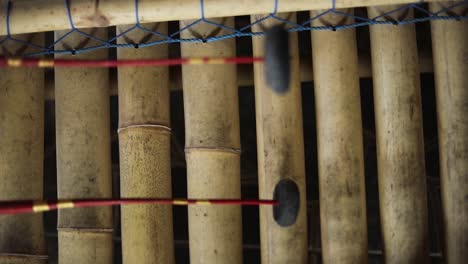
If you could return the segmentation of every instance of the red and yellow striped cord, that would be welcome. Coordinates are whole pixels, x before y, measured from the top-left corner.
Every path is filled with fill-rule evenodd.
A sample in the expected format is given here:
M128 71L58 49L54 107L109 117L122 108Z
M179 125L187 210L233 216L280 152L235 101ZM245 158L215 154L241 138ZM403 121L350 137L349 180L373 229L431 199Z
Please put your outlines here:
M129 199L104 199L70 200L40 201L0 201L0 214L38 213L60 209L87 207L105 206L147 204L162 204L179 206L198 205L242 205L253 206L268 205L270 206L279 204L274 200L253 200L231 199L153 199L131 198Z
M192 65L215 64L250 64L263 62L263 58L259 57L238 57L216 58L205 57L195 58L156 59L114 60L91 60L69 59L56 59L22 58L10 58L0 57L0 67L37 67L42 68L65 67L98 67L102 68L121 67L133 67L156 66Z

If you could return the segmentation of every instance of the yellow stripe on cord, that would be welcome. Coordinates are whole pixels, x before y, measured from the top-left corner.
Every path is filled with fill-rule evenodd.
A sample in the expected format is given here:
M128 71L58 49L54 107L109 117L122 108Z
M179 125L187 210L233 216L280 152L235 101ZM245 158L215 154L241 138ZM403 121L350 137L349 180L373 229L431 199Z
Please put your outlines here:
M39 60L38 65L40 67L54 67L54 61L52 60Z
M199 200L195 203L198 205L209 205L212 203L206 200Z
M50 210L50 208L48 204L44 202L35 202L32 209L33 209L34 212L41 212Z
M188 201L184 200L174 200L173 203L175 205L188 205Z
M227 61L223 58L210 58L207 63L210 64L223 64Z
M188 60L188 64L198 65L205 64L205 60L202 58L191 58Z
M20 59L8 59L7 62L8 66L17 67L22 65L22 60Z
M58 203L57 204L57 208L60 209L70 208L74 208L74 203L70 201L62 201Z

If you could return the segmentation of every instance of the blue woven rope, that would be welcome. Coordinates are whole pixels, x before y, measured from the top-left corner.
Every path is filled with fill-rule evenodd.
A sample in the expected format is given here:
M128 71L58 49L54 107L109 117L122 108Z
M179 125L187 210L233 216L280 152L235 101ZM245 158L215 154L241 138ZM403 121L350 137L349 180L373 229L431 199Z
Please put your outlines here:
M331 7L327 10L305 21L299 22L290 21L277 15L279 3L279 0L273 0L273 8L272 12L238 29L215 22L206 18L205 13L205 5L204 0L199 0L200 6L200 18L194 21L173 33L164 34L147 28L140 22L139 5L139 0L134 0L135 16L135 25L111 38L107 40L101 39L76 28L72 16L69 0L64 0L64 7L67 18L69 22L70 30L57 39L53 43L43 47L26 41L14 38L10 33L10 15L14 8L12 1L8 0L6 11L6 29L7 35L0 39L0 46L6 45L9 41L35 48L37 51L26 54L23 56L35 56L51 54L78 54L104 48L143 48L162 44L196 42L210 42L233 38L262 36L265 32L253 32L252 27L267 20L272 19L284 24L289 32L293 32L317 30L342 30L366 26L391 25L401 25L424 22L432 20L464 20L468 19L468 15L461 16L451 15L450 10L462 6L468 7L468 0L462 1L436 11L432 12L425 7L424 0L414 0L418 2L404 5L385 13L372 18L358 16L353 14L347 14L336 9L336 0L331 0ZM182 38L180 33L202 23L225 30L222 35L208 37L204 39L200 38ZM72 34L77 34L94 41L98 43L96 45L72 50L59 50L56 46ZM157 38L148 41L144 43L117 43L117 39L124 36L135 30L139 30L151 34ZM352 23L347 24L320 26L312 26L313 21L321 18L330 13L341 16L353 18ZM411 9L420 15L415 18L399 20L395 19L391 20L387 19L388 16L397 12Z

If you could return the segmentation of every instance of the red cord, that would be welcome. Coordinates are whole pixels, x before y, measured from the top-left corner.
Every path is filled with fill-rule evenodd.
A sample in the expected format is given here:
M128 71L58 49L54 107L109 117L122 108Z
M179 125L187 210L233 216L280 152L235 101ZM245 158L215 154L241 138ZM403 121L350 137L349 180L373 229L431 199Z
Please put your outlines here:
M157 66L191 65L200 64L249 64L263 62L263 58L259 57L239 57L217 58L210 58L206 57L198 58L186 58L164 59L137 59L133 60L129 59L125 60L93 60L71 59L48 59L10 58L0 57L0 67L40 67L44 68L61 67L97 67L101 68L120 67L134 67Z

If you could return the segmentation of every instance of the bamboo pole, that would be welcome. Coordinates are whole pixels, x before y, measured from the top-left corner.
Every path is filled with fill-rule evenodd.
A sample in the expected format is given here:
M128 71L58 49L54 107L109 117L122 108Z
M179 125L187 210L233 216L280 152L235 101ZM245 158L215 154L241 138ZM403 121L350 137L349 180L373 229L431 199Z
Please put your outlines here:
M49 0L45 2L33 0L15 0L10 13L10 34L15 34L70 29L70 25L65 7L64 0ZM74 25L78 28L106 27L116 25L123 25L135 23L135 2L126 0L110 0L106 1L90 0L75 0L69 2ZM201 0L166 0L162 1L144 0L139 0L139 15L142 23L173 21L180 20L197 19L201 17ZM239 16L244 15L270 13L274 10L275 0L257 0L253 6L251 0L203 0L204 14L206 18ZM317 0L313 1L307 0L278 0L278 12L287 12L312 10L332 8L332 0ZM335 0L335 8L348 8L353 7L413 3L415 0ZM0 1L0 36L7 34L6 27L7 1ZM429 2L433 0L425 0Z
M119 102L119 136L121 181L120 186L121 198L165 198L172 197L171 184L170 140L169 87L169 72L167 67L136 68L135 67L118 68ZM139 206L123 206L121 210L122 248L123 263L160 263L169 264L175 262L174 255L172 219L172 205L141 205ZM159 45L144 49L118 49L118 59L134 59L167 58L168 52L168 45ZM143 31L134 31L125 38L119 38L118 43L138 42L149 34ZM144 26L151 28L156 28L162 32L167 32L167 23L157 23ZM129 26L118 26L117 34L128 30Z
M237 68L238 71L237 86L240 87L254 86L254 76L251 65L238 65ZM313 81L313 75L309 73L313 72L312 62L310 58L301 58L299 69L301 82L308 82ZM367 78L372 77L372 72L370 58L369 56L360 56L358 62L358 73L360 78ZM419 52L419 67L421 73L433 73L432 57L428 52ZM170 71L169 77L170 75L169 83L170 91L178 91L182 90L182 80L181 71L175 68ZM54 80L46 79L45 98L47 100L54 100ZM117 78L112 78L113 76L110 77L110 95L118 95L117 86Z
M261 255L262 263L307 263L307 209L303 139L301 88L299 77L299 59L297 33L289 33L290 41L291 73L290 91L283 95L278 95L271 90L266 83L264 76L264 64L254 64L257 137L258 152L259 195L260 199L272 199L275 188L278 182L284 179L289 179L295 182L300 192L300 209L295 223L287 227L280 226L274 219L272 208L260 207L260 225ZM254 56L263 56L265 52L264 47L264 38L252 38ZM271 27L279 22L272 20L268 20L254 26L253 31L261 31L263 27ZM293 13L281 14L281 17L295 20L297 16ZM251 16L252 21L257 20L257 16Z
M237 78L235 65L183 65L182 69L185 119L188 196L199 198L240 198L240 141ZM192 264L203 263L242 263L242 235L241 208L237 206L213 206L207 207L189 207L189 227L190 259ZM182 56L205 56L220 57L235 56L235 39L231 39L220 42L204 43L181 43ZM192 37L196 35L223 34L225 30L218 32L213 26L206 24L199 24L188 31L181 32L183 37ZM227 26L234 26L234 17L214 20ZM181 21L181 28L192 21Z
M110 148L110 122L108 88L108 69L64 68L56 68L55 73L56 87L56 123L58 195L58 199L97 198L110 198L112 194ZM61 210L58 214L58 244L59 260L61 264L112 263L113 259L112 228L112 208L107 207L99 208L82 208L70 210ZM73 48L79 45L86 46L86 42L82 36L76 34L68 36L62 43ZM107 58L107 50L103 50L77 55L78 58ZM104 37L108 31L104 29L85 31L99 37ZM66 32L55 32L56 40ZM67 55L56 54L56 58L62 58Z
M44 69L12 69L2 68L0 74L0 200L18 200L43 199L43 161L44 139ZM24 215L12 216L2 215L0 219L0 264L20 263L29 264L47 264L47 254L44 235L43 219L42 215ZM40 45L44 43L44 34L15 36L16 39L29 40L34 43ZM15 43L10 43L4 48L15 53L23 49L22 45ZM30 52L30 48L26 48L26 52Z
M468 194L468 78L468 21L431 21L432 35L432 43L434 58L438 122L440 164L444 235L444 254L446 263L451 264L465 263L468 259L468 204L467 200ZM432 11L440 10L444 6L436 5L431 5Z
M417 50L414 24L400 26L374 26L370 28L373 74L376 123L379 194L384 253L386 263L428 263L428 225L423 137L422 116L419 73L417 65ZM368 12L371 17L397 8L390 6L383 8L369 8ZM395 13L394 16L403 17L412 17L412 10L407 13L403 12Z
M323 263L367 263L367 231L363 143L359 81L357 63L358 59L355 29L348 29L340 31L315 31L311 32L314 69L314 85L316 112L319 176L321 232ZM351 23L353 19L349 17L345 18L331 13L314 22L314 26L321 26L328 24ZM344 13L353 14L353 10L340 10ZM317 12L312 11L310 16L317 16Z

